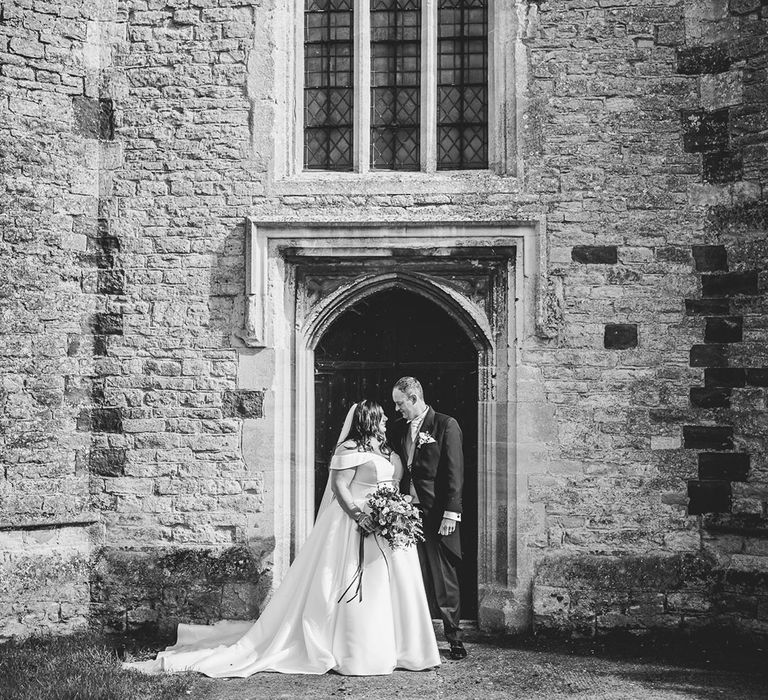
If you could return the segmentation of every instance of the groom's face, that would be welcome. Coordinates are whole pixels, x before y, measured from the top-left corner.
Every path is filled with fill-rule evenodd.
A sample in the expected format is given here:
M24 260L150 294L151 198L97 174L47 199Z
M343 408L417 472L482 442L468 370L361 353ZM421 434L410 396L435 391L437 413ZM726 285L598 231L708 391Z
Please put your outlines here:
M398 389L394 389L392 396L397 412L401 414L406 421L412 420L418 416L420 412L417 408L417 398L415 395L409 396L406 395Z

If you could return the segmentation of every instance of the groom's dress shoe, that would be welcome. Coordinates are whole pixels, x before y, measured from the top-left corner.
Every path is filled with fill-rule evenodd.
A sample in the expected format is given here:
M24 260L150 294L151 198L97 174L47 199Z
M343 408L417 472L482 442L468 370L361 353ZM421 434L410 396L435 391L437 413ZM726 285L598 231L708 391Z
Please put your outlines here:
M463 659L467 656L467 652L462 642L462 641L450 642L450 653L449 655L452 660L459 660Z

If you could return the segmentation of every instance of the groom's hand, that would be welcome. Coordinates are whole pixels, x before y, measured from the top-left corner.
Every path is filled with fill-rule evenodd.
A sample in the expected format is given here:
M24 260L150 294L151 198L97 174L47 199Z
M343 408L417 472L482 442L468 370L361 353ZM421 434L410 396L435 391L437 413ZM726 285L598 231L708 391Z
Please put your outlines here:
M456 527L456 523L454 520L447 518L443 518L438 532L440 535L445 536L449 535L453 533Z

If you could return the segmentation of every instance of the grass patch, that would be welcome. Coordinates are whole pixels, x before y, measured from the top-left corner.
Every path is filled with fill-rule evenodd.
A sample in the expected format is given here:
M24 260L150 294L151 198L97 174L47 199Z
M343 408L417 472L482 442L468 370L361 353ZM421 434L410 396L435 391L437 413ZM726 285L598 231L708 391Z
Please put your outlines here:
M91 634L80 634L70 637L54 637L36 638L0 645L0 700L170 700L188 697L196 680L195 674L168 674L152 676L122 669L115 643ZM142 654L134 652L131 657L139 658Z

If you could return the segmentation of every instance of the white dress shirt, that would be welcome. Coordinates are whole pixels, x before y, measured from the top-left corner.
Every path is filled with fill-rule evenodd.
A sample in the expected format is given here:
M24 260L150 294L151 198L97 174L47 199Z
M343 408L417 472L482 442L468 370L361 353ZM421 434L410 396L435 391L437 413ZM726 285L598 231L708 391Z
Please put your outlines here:
M428 405L423 412L409 422L409 427L411 443L411 447L406 456L408 461L407 468L410 470L415 454L417 439L419 431L429 409ZM461 514L451 511L444 511L443 518L449 519L457 522L461 522ZM418 504L419 500L412 479L410 482L410 491L414 503Z

